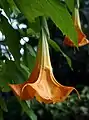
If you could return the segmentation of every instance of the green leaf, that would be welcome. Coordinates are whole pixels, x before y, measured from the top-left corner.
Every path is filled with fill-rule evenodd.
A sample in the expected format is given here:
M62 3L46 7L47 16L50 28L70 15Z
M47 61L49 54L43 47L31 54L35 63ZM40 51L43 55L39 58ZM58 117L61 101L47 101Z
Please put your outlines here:
M15 83L22 83L28 79L28 75L26 71L23 71L25 70L21 68L21 67L16 65L14 61L7 60L6 63L6 70L7 72L6 73L9 77L10 79L15 81ZM12 68L13 68L13 69L12 70Z
M61 51L61 49L57 44L57 43L50 39L49 38L48 42L57 52Z
M7 106L4 99L0 96L0 107L3 111L8 112ZM1 120L1 119L0 118L0 120Z
M70 68L72 69L71 59L65 54L57 44L57 43L50 39L49 38L48 42L57 52L60 51L64 57L65 57Z
M66 54L62 52L63 55L66 59L68 64L71 69L72 70L73 70L71 60Z
M13 12L17 14L19 13L19 11L16 6L13 0L0 0L0 6L4 11L8 17L9 19L11 14Z
M9 92L10 90L9 85L8 87L8 83L10 83L10 81L8 77L9 76L3 76L5 75L1 76L0 77L0 88L2 91L3 92Z
M26 45L23 57L23 61L24 63L28 68L30 73L31 73L33 69L35 64L36 54L35 52L31 46L32 45Z
M29 68L25 66L25 65L21 63L20 66L21 64L21 68L22 68L29 74L30 74L29 69Z
M12 9L12 13L13 12L17 15L19 15L17 14L21 12L17 9L17 8L13 0L7 0L7 2L9 5L11 11ZM6 0L5 0L5 1L6 1Z
M10 80L6 74L7 73L6 68L5 62L4 64L2 61L2 64L0 68L0 87L1 91L8 92L10 91L10 89L8 85L8 84L10 81Z
M0 0L0 5L3 10L4 10L8 17L10 16L10 12L9 5L7 1L8 0Z
M3 112L0 108L0 120L4 120L3 116Z
M27 71L26 71L21 67L16 65L14 61L7 60L5 63L3 63L2 69L0 73L0 86L2 90L2 91L6 92L10 91L10 89L8 85L10 83L22 83L28 79L28 75Z
M66 35L70 37L69 38L74 42L75 45L79 44L77 42L77 34L74 27L73 22L69 13L64 5L62 4L57 0L14 0L14 1L20 10L30 22L34 20L35 20L36 17L45 15L51 18L58 28L62 30L61 31Z
M33 29L33 31L37 32L36 33L40 32L40 22L39 18L35 18L35 21L33 22L29 22L29 27Z
M71 12L73 12L74 8L74 0L65 0L66 3Z
M36 53L32 47L31 45L27 44L26 46L29 52L32 56L36 57Z
M10 24L9 24L7 19L3 16L1 14L0 18L1 18L0 24L0 28L2 32L5 36L5 40L6 44L9 48L9 49L13 56L16 61L19 62L20 56L20 49L19 44L20 38L18 33L16 29L15 31Z
M37 117L34 112L26 102L27 101L21 101L19 100L20 103L22 108L24 111L29 117L30 118L32 119L30 120L37 120Z
M36 36L36 34L34 30L30 28L28 28L27 31L27 35L30 36L32 35L33 37L33 35Z

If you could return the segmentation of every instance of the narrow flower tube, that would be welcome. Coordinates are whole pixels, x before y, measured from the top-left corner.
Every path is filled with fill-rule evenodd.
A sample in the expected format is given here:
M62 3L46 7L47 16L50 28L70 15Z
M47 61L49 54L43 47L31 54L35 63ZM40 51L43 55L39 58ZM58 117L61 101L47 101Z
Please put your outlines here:
M74 11L75 12L74 17L73 19L75 28L78 36L78 47L79 47L89 44L89 40L87 40L86 36L83 32L81 28L80 17L79 16L79 12L78 8L75 8ZM65 36L64 40L64 44L68 46L75 47L74 43L70 40L68 36Z
M36 64L29 78L25 83L21 84L9 84L9 85L15 94L17 96L22 100L28 100L33 98L36 97L36 99L40 102L49 103L53 103L60 102L64 101L73 90L75 90L77 93L79 95L77 91L74 87L70 87L64 86L57 82L53 74L52 69L51 63L50 59L49 50L47 39L48 38L44 28L42 28L41 36L41 40L40 38L37 52Z

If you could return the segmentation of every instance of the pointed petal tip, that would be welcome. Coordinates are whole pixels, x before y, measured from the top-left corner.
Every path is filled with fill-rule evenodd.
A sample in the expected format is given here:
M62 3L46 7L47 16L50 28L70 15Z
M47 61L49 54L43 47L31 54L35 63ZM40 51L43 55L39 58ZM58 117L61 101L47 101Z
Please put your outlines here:
M79 99L80 99L80 95L78 91L73 87L65 87L64 85L64 91L63 92L64 96L63 101L68 97L73 90L75 90L77 94Z
M81 100L79 92L74 88L74 89L76 92L78 96L79 100Z
M81 99L80 96L80 95L76 88L72 87L69 87L70 91L69 94L74 90L75 90L77 94L79 99Z
M22 84L8 84L11 88L11 89L15 91L16 90L21 90L23 86Z
M16 96L20 97L22 86L23 88L23 84L8 84L12 90L15 94Z

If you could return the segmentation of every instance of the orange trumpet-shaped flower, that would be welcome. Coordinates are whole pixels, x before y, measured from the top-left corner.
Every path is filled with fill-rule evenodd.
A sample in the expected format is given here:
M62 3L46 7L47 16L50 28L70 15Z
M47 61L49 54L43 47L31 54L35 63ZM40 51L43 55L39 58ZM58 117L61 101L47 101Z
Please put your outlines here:
M64 101L67 97L72 91L72 90L76 90L77 94L78 93L76 89L73 87L68 87L64 86L57 82L55 78L54 77L52 70L51 62L50 61L49 50L47 41L47 37L43 28L42 29L42 38L39 42L37 53L37 55L36 64L34 69L29 78L25 83L21 84L11 84L9 85L12 89L14 91L15 95L19 97L23 100L28 100L33 98L36 97L36 99L40 102L49 103L53 103L60 102Z
M79 47L89 44L89 40L86 39L86 35L82 32L80 20L78 8L75 8L75 14L73 19L74 21L75 28L77 32L78 38L78 45ZM68 38L70 37L65 36L64 40L64 44L72 47L75 47L74 43Z

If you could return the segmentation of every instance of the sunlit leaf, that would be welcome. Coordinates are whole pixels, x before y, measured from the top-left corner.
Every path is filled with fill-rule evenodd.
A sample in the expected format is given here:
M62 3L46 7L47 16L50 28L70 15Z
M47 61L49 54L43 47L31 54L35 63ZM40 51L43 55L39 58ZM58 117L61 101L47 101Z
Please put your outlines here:
M74 8L74 0L65 0L66 3L71 12L73 12Z
M71 18L71 17L66 8L66 7L57 0L14 0L14 1L20 10L26 17L30 22L35 20L36 17L45 15L50 17L59 29L61 29L62 32L68 36L69 36L69 38L73 41L76 46L77 44L77 34L76 34L72 19ZM64 24L67 23L66 25Z

